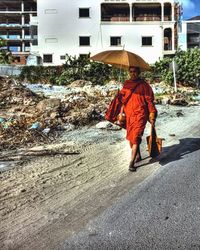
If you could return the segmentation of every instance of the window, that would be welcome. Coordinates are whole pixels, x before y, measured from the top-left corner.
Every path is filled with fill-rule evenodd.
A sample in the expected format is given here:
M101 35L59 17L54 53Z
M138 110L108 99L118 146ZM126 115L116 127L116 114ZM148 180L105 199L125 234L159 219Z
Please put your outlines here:
M79 18L86 18L90 17L89 8L79 8Z
M121 37L110 37L110 45L113 46L121 46Z
M80 36L79 39L79 45L82 46L90 46L90 37L88 36Z
M65 55L61 55L60 58L60 60L65 60L66 58L66 56Z
M142 37L142 46L152 46L152 37Z
M43 57L43 62L46 63L52 63L53 62L53 58L52 54L44 54Z

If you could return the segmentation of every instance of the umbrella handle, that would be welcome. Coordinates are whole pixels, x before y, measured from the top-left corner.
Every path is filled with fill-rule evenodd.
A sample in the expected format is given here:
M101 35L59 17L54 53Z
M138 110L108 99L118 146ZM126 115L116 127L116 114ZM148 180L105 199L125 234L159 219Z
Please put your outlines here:
M120 69L119 82L121 82L121 75L122 65L121 63ZM123 51L125 48L125 44L123 44Z

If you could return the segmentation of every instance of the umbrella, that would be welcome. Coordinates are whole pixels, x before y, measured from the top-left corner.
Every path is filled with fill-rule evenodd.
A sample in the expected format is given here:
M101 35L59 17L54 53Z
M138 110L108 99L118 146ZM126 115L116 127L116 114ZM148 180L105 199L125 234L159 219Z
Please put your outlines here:
M89 58L92 60L102 62L108 64L110 64L118 68L128 69L131 66L139 67L141 71L151 70L150 69L150 67L148 63L146 62L138 55L129 51L123 50L108 50L99 53Z

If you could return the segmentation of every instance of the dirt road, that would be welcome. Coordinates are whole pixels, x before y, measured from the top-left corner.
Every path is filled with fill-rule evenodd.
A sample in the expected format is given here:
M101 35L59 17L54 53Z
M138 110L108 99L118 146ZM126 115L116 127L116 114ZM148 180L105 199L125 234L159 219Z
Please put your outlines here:
M128 144L124 139L125 135L125 131L102 131L91 127L70 133L66 135L55 145L41 147L27 151L18 155L12 157L16 160L23 159L23 164L18 163L15 167L1 173L0 176L0 214L1 218L0 227L0 249L59 249L59 245L73 233L79 230L92 218L96 216L112 204L131 188L136 187L145 179L159 171L160 165L158 160L151 162L147 155L145 141L142 144L144 160L139 165L140 167L136 173L132 173L128 172L128 165L130 154L130 150ZM159 118L157 122L157 132L159 136L165 138L164 147L170 147L171 145L178 144L180 139L191 137L197 137L199 129L200 106L188 107L165 107L159 107ZM162 159L169 157L169 152L163 150ZM149 127L147 127L144 137L148 134ZM8 158L12 158L11 154Z

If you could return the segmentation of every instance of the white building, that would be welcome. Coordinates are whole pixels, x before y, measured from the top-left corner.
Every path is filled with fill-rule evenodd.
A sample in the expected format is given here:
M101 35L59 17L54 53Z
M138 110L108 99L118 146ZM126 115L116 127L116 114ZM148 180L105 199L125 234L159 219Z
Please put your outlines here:
M196 47L200 48L200 16L197 16L187 20L181 22L181 27L179 35L179 45L182 50L187 50L187 49Z
M90 53L93 55L103 50L118 49L126 48L125 49L136 53L143 57L147 62L152 63L166 55L173 55L177 48L177 21L179 17L179 7L177 1L173 0L55 0L37 0L37 17L31 17L32 28L37 24L38 41L31 46L31 51L33 54L40 55L44 65L59 65L65 62L66 54L79 56Z
M30 21L31 16L37 16L37 5L36 0L0 0L0 38L3 38L7 43L8 48L13 54L15 58L15 64L26 64L26 59L29 54L30 50L30 45L32 42L31 36Z

